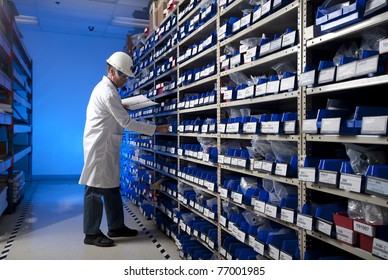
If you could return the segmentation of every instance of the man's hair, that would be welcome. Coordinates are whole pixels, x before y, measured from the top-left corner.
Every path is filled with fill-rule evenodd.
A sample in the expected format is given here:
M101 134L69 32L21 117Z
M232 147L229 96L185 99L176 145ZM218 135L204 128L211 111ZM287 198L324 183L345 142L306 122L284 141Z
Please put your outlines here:
M110 69L116 69L108 63L106 69L107 73L109 73Z

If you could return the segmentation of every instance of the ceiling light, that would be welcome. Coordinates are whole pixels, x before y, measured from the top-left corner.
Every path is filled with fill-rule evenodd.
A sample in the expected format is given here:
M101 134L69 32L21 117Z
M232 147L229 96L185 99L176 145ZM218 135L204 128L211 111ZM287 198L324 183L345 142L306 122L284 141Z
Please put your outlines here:
M148 27L149 25L149 20L132 18L115 16L112 20L111 22L113 25L128 26L144 27Z
M22 24L39 25L38 18L34 16L18 15L20 16L15 16L15 19L16 23Z

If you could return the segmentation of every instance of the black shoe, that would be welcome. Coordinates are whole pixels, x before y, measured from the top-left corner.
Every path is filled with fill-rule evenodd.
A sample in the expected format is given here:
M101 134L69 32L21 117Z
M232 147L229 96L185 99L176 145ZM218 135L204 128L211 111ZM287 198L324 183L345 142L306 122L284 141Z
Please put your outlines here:
M111 239L107 237L103 234L102 233L99 235L86 235L84 240L84 244L90 245L94 245L100 247L109 247L114 246L114 240Z
M108 236L111 237L132 237L137 235L139 231L132 229L129 228L125 226L123 227L118 229L110 230L108 232Z

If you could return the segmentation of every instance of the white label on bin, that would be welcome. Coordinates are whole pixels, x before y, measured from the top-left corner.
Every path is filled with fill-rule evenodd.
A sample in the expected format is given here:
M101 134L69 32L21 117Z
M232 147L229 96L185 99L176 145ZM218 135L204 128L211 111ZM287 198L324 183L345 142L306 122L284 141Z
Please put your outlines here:
M338 66L337 65L336 81L339 81L355 77L356 71L357 61L354 61L352 62Z
M288 175L287 174L287 171L288 165L284 163L276 163L275 170L275 175L284 176Z
M215 247L215 243L210 239L208 239L208 244L210 248L214 249Z
M245 89L245 98L249 98L254 96L255 92L255 86L253 85L251 86L250 86L246 88Z
M239 30L241 25L241 20L237 20L239 21L234 22L232 26L232 31L233 33Z
M379 55L377 55L357 61L356 72L356 76L361 76L377 72L378 65Z
M236 166L237 166L238 162L238 158L232 157L231 160L231 165Z
M372 117L363 117L362 119L361 134L386 134L387 130L388 116L374 116Z
M262 161L262 170L269 172L272 172L273 164L273 162L266 161Z
M223 100L231 100L233 96L233 91L231 90L226 90L222 92L223 94Z
M367 176L366 189L366 190L383 195L388 196L388 180L383 180L385 179L369 176Z
M296 76L291 76L293 77L284 78L280 80L280 91L284 91L293 90L295 86L295 82Z
M279 260L293 260L293 259L292 255L289 254L283 251L280 251Z
M299 86L304 86L313 85L315 82L315 75L316 71L314 70L306 72L300 74L299 79Z
M304 229L308 230L312 231L313 219L311 216L307 216L302 214L298 214L297 217L297 226Z
M340 117L338 118L323 118L322 121L321 130L321 134L330 133L339 134L340 130L341 119Z
M280 84L280 80L276 80L278 81L273 81L267 82L267 93L278 93L279 91Z
M279 50L281 47L282 42L282 38L281 37L279 38L274 40L270 42L270 50L271 52Z
M380 54L387 53L388 51L388 38L387 38L380 40L379 45L379 52ZM374 2L381 1L388 1L386 0L377 0ZM372 2L374 1L370 1L368 2Z
M265 255L264 254L265 245L262 243L256 240L252 242L253 244L253 246L252 246L254 250L255 251L259 254L261 255Z
M227 198L228 196L228 189L222 188L219 189L220 195L222 197Z
M326 184L336 185L337 183L337 179L338 173L334 171L324 171L320 170L319 172L319 176L318 181L322 183L328 183Z
M267 83L263 83L263 84L256 85L255 96L259 96L263 95L267 93Z
M257 50L257 46L254 47L250 48L249 48L246 53L246 58L249 59L250 59L256 56Z
M256 200L254 206L254 210L262 213L266 213L265 212L266 206L265 208L266 203L264 201Z
M244 99L245 99L245 89L239 89L237 92L236 98L237 100Z
M226 225L227 221L225 217L221 215L219 220L221 225L225 227L226 227Z
M261 7L260 7L253 13L252 22L252 23L255 22L261 17L262 11Z
M291 133L296 133L296 121L294 120L292 121L285 121L283 124L283 129L284 133L290 134Z
M218 124L217 127L218 132L221 133L225 133L226 128L226 124Z
M373 226L356 220L354 220L353 223L353 227L355 232L358 232L366 235L372 237L374 237L376 232L376 227Z
M372 254L380 257L384 259L388 259L388 242L375 238L373 239Z
M243 126L243 133L256 133L257 126L257 122L247 122L249 123L244 123Z
M319 219L317 219L316 222L316 229L321 232L325 234L330 236L331 234L333 224L332 226L332 224Z
M246 238L246 233L240 230L238 230L236 231L237 235L236 236L237 240L239 240L239 241L244 243Z
M277 206L272 205L267 203L265 207L265 214L271 217L276 218L277 216Z
M221 255L225 257L226 257L226 250L222 247L221 246L220 253Z
M268 252L269 255L272 259L277 260L279 259L280 250L275 246L271 244L269 244L268 249L269 249Z
M227 123L226 129L226 133L237 133L239 130L239 124L241 123L229 123L228 125Z
M320 71L319 72L318 79L318 83L320 84L332 82L335 80L336 67L330 67L332 68L323 69Z
M264 15L270 12L271 4L271 0L270 0L266 2L262 5L262 15Z
M302 123L302 131L305 133L309 133L314 134L318 133L318 127L317 129L316 119L304 119Z
M315 182L316 174L316 168L314 167L303 167L299 168L299 174L298 179L302 181L311 182Z
M244 27L250 24L251 16L251 14L249 14L247 15L242 18L241 17L241 21L240 28Z
M282 47L286 47L296 43L296 31L292 31L292 32L285 34L282 36Z
M283 222L284 221L291 223L294 223L294 210L286 209L287 208L282 208L281 210L281 214L280 218Z
M241 63L241 55L240 54L233 56L230 60L230 67L232 68L236 66L236 65Z
M270 121L266 122L262 122L261 125L261 132L263 133L278 134L280 131L280 121Z
M260 56L265 55L265 54L269 53L270 49L270 43L267 43L265 44L260 47Z
M340 226L336 225L336 235L338 240L345 242L349 244L354 244L356 241L353 235L354 235L354 231Z
M231 157L227 156L225 156L224 159L224 163L228 165L232 164L231 163Z
M257 170L261 170L262 169L263 161L255 160L254 159L253 169Z
M386 6L387 4L387 0L367 0L365 4L365 10L364 17Z
M243 195L239 193L233 192L232 191L232 195L231 195L234 202L241 204L242 202Z
M245 168L247 164L247 159L246 159L241 158L237 159L237 165L238 167L242 167Z
M362 176L358 175L347 174L345 173L341 173L340 177L339 188L342 189L350 191L359 193L361 192Z
M182 230L185 231L186 229L186 225L182 219L179 224Z

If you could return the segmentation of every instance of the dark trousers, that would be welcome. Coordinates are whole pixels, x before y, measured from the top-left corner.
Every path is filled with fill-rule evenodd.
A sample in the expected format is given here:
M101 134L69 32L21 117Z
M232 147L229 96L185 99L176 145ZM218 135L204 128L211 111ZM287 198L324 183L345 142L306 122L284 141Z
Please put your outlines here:
M85 186L84 201L84 212L83 229L85 234L90 235L98 235L102 233L100 229L101 222L103 214L103 207L105 207L105 211L107 220L108 229L110 230L117 229L124 226L124 215L121 195L120 192L120 187L107 189Z

